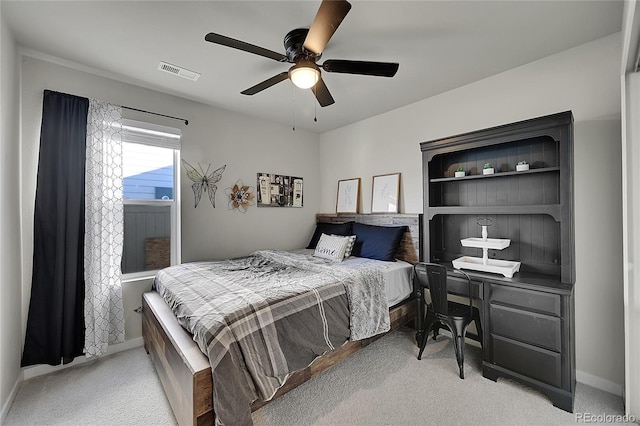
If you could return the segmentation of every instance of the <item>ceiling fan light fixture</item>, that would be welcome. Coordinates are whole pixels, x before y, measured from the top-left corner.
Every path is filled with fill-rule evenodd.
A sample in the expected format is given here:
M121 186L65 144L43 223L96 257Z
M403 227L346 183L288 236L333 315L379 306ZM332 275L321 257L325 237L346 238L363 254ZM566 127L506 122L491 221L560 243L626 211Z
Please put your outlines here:
M351 8L351 4L346 0L322 0L312 24L309 28L296 28L285 35L284 41L285 55L280 53L258 46L219 34L211 33L206 34L205 40L209 42L271 59L279 62L294 64L287 71L283 71L241 92L242 95L254 95L285 80L291 80L296 87L304 89L313 88L312 93L322 108L334 104L335 102L321 75L321 67L323 72L388 77L393 77L398 69L399 63L345 60L325 60L319 68L317 64L323 53L325 47Z
M307 89L313 87L317 83L320 78L320 71L316 64L310 63L299 63L290 68L289 72L289 76L292 82L298 87L302 89Z

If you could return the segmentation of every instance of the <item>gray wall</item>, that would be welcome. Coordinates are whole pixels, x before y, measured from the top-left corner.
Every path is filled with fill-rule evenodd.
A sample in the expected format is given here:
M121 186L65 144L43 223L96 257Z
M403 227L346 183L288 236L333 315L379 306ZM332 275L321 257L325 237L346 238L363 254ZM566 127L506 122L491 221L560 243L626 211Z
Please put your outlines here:
M21 375L20 364L22 343L21 336L21 276L20 265L21 261L20 222L20 163L19 126L19 59L16 45L4 21L0 7L0 182L0 364L0 424L5 416Z
M31 285L33 222L33 205L35 194L42 98L43 90L47 89L99 99L119 105L127 105L189 119L189 125L144 114L123 112L127 118L180 128L182 132L182 158L193 164L228 165L218 186L215 210L204 196L196 210L189 180L181 170L182 261L216 259L247 254L255 250L270 247L289 249L305 246L314 230L315 216L319 209L319 191L318 136L304 131L292 132L290 128L165 94L141 87L116 81L73 68L59 59L57 63L24 56L22 66L22 180L23 236L22 325L24 334ZM304 177L304 208L263 208L251 207L246 214L230 210L225 199L225 188L230 187L239 179L252 186L256 187L256 173L264 171ZM140 316L132 311L140 304L140 294L150 288L150 280L136 280L123 285L126 339L140 338Z
M416 103L321 135L321 211L334 212L338 179L362 177L362 206L365 213L370 211L372 175L401 172L401 211L411 213L422 212L422 187L420 142L449 136L572 109L575 120L575 220L576 244L576 349L578 380L620 394L624 380L624 343L623 336L621 196L620 63L621 53L620 34L615 34Z

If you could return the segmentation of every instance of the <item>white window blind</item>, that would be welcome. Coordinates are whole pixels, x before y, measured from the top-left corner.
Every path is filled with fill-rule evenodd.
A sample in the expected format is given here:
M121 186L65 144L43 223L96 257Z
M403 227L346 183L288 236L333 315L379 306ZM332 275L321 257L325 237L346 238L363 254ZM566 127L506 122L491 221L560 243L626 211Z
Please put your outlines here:
M180 149L180 143L181 133L180 129L132 120L126 119L122 119L122 141L153 146L158 146L178 150Z

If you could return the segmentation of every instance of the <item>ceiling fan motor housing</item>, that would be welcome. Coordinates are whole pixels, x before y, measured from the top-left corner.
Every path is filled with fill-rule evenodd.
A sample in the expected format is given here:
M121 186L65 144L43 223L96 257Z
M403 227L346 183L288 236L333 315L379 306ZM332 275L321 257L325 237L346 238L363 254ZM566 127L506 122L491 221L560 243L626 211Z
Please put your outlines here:
M293 64L288 71L281 72L241 92L245 95L254 95L279 83L289 79L299 88L313 88L313 93L321 107L331 106L335 102L321 75L321 70L328 72L376 76L393 77L397 71L398 63L343 60L326 60L321 66L317 65L327 44L351 8L351 4L346 0L323 0L309 29L300 27L291 31L284 37L285 54L280 53L223 35L209 32L205 37L206 41L268 58L282 63L287 62Z
M300 28L289 31L284 38L284 46L288 62L295 63L302 59L308 60L315 63L316 60L320 58L321 54L317 55L303 48L304 43L309 30L305 28Z

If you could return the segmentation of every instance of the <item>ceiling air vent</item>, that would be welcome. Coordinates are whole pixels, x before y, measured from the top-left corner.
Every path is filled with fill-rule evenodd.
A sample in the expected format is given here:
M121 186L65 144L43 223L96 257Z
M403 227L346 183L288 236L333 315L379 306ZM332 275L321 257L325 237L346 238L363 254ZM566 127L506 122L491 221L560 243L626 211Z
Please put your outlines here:
M164 62L160 62L158 69L165 72L185 78L190 80L195 81L200 77L199 73L185 69L185 68L174 65Z

